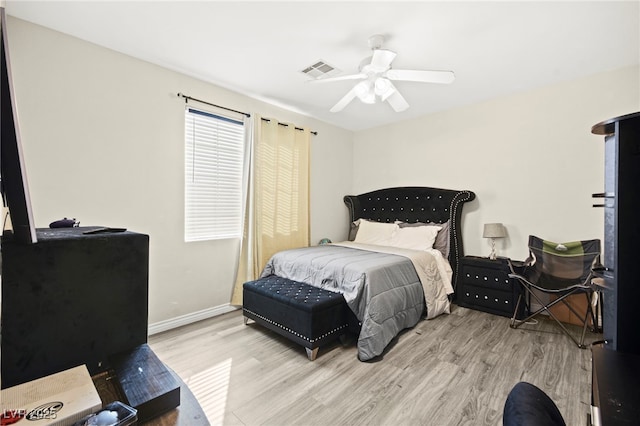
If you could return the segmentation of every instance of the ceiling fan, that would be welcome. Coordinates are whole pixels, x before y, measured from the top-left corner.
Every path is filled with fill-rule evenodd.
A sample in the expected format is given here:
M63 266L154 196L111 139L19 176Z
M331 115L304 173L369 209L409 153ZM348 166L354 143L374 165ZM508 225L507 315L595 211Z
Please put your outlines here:
M363 80L358 83L329 110L333 112L339 112L357 97L364 103L373 104L378 100L387 101L397 113L405 110L410 106L391 81L411 81L415 82L448 84L454 81L455 77L453 71L423 70L400 70L392 69L391 65L396 56L395 52L381 48L385 37L381 35L375 35L369 38L369 45L373 52L372 56L365 58L359 65L359 72L355 74L312 80L316 82L331 82L345 80Z

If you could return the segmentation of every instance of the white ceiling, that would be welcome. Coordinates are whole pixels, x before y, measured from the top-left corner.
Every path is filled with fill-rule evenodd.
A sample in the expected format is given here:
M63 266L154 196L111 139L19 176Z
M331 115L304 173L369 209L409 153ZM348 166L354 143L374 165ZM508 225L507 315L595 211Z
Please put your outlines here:
M299 1L284 2L160 1L18 1L6 0L7 14L48 27L115 50L351 130L365 129L609 70L640 63L640 10L638 1L498 2L472 1L373 2ZM368 106L355 100L340 113L328 111L355 83L350 81L311 85L301 70L321 59L348 74L356 72L359 62L370 54L367 39L374 34L386 35L385 47L397 52L394 68L435 69L454 70L457 80L449 86L398 81L396 85L411 106L404 112L396 114L386 102Z

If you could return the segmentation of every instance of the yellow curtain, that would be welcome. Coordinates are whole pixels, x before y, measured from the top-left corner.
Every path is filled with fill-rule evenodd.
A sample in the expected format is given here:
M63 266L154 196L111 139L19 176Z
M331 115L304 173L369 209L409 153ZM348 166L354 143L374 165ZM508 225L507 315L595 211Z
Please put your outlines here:
M249 183L246 193L245 222L237 276L231 301L231 305L242 305L242 284L257 278L272 255L281 250L309 246L309 167L310 133L308 129L299 130L292 124L282 124L272 119L266 120L256 117L255 123L253 148L250 163Z

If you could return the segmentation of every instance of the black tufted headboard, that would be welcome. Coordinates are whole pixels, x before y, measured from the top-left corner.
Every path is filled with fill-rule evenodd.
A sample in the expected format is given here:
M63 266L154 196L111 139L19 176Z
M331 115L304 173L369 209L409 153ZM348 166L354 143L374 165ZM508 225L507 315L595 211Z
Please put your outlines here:
M358 195L349 195L344 197L344 201L350 212L350 223L361 218L383 222L401 221L405 222L442 223L450 219L450 246L449 259L453 272L452 284L455 291L458 264L458 260L464 256L463 244L461 230L461 216L463 204L473 200L475 196L474 192L424 187L398 187L378 190Z

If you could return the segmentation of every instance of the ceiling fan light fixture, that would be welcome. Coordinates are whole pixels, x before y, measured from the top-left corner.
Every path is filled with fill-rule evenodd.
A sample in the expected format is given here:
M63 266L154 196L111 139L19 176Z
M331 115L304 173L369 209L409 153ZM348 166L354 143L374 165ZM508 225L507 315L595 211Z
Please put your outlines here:
M372 51L372 55L362 60L357 68L359 73L320 79L316 81L328 82L344 80L363 80L356 84L329 111L337 112L342 110L357 97L362 103L373 104L379 100L388 103L395 112L402 112L409 108L408 102L394 85L393 81L407 81L423 83L450 84L456 79L453 71L435 70L393 69L392 63L396 56L395 52L381 47L385 37L381 35L374 35L368 40Z
M368 91L357 97L364 103L367 104L372 104L376 103L376 98L375 94L372 91Z
M375 80L374 87L374 93L378 96L384 101L392 94L394 93L395 89L394 87L388 79L380 77Z
M371 104L375 103L375 94L373 90L372 83L368 80L364 80L366 81L362 81L355 86L354 89L356 96L364 103Z
M370 90L369 82L370 81L366 80L362 81L355 85L354 89L357 96L360 96L364 94Z

